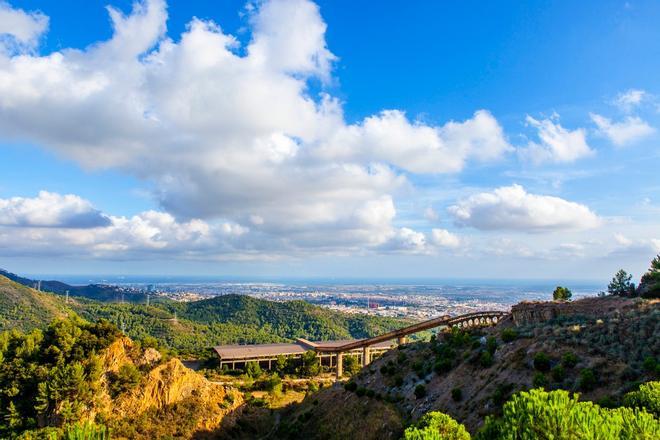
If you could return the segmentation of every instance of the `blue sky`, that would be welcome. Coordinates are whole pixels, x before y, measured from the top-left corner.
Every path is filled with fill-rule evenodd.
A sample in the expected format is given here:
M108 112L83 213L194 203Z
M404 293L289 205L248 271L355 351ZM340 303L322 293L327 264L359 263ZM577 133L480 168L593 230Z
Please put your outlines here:
M297 276L568 278L606 279L621 266L639 277L660 247L660 180L657 175L659 114L660 6L657 2L381 2L377 3L334 1L211 2L113 1L113 19L104 2L12 1L0 3L0 267L24 273L156 273Z

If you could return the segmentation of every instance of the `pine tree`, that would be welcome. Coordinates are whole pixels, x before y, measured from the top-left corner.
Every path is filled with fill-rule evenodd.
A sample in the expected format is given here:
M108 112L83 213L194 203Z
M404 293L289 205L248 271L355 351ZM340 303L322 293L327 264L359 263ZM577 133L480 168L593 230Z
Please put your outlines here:
M572 292L568 288L560 286L559 286L554 290L553 295L553 299L556 300L562 300L569 301L572 296Z
M635 287L633 283L631 283L632 275L628 274L625 270L622 269L617 272L608 286L608 293L612 295L621 296L630 296L634 293Z

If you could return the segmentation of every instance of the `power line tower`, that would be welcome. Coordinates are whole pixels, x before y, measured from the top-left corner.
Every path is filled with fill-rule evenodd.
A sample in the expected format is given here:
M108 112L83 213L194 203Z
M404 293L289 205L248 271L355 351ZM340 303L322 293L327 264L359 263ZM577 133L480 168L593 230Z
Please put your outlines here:
M69 290L66 290L65 293L65 301L68 305L69 301Z
M149 307L150 303L150 295L148 292L147 295L146 306Z

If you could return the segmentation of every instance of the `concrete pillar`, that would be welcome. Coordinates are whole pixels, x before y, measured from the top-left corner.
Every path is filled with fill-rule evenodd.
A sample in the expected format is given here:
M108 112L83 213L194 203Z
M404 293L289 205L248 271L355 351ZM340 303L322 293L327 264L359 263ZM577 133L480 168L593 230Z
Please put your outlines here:
M371 360L370 351L370 347L366 346L363 348L362 359L362 366L364 367L368 365L369 364Z
M337 357L336 376L337 380L341 379L343 375L343 353L337 353Z

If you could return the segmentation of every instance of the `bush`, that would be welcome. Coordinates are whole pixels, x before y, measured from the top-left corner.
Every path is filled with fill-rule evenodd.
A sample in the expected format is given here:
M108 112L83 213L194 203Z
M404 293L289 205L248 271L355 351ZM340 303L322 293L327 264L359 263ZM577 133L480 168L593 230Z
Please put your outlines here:
M578 357L573 353L569 352L564 354L562 358L561 363L565 368L572 368L576 366L578 362Z
M639 390L627 393L623 399L623 405L627 407L644 409L650 413L655 415L655 417L660 418L660 381L656 381L652 382L648 382L640 386Z
M547 380L546 376L542 373L540 372L536 372L533 377L533 379L532 383L535 388L541 388L546 386L548 381Z
M375 396L375 391L371 389L367 389L366 394L367 397L372 398Z
M344 386L345 390L352 392L356 391L358 387L357 383L356 383L352 381L345 383Z
M399 387L403 385L403 377L401 376L396 376L394 380L395 386Z
M444 358L437 361L434 366L434 370L437 374L441 374L450 371L452 367L452 362L449 360Z
M486 348L491 355L494 354L497 348L497 340L493 337L488 337L486 341Z
M483 351L480 356L479 358L479 362L482 367L487 368L493 365L493 355L488 351Z
M265 381L264 386L265 390L275 397L280 396L282 392L283 388L282 381L280 377L275 373Z
M451 390L451 395L453 400L458 402L462 400L462 389L460 388L455 388Z
M302 364L300 367L300 372L303 376L307 377L311 377L316 376L321 373L321 369L320 362L315 351L313 350L307 350L301 357ZM345 358L345 363L351 358Z
M595 386L597 382L595 374L592 369L586 368L580 371L580 375L578 383L578 388L583 391L588 391L592 390Z
M414 390L414 393L417 398L421 398L425 396L426 396L426 387L422 384L420 384L416 386Z
M561 365L556 365L553 369L552 367L551 373L552 377L555 382L562 382L565 378L566 375L564 367Z
M355 392L358 397L362 397L366 394L367 390L365 387L358 387L356 391Z
M447 415L439 412L429 412L420 418L416 423L405 430L402 440L470 440L471 437L465 427Z
M554 300L558 300L569 301L572 296L572 292L568 288L560 286L558 286L553 292L553 298Z
M108 428L102 425L95 424L91 422L84 423L80 422L66 427L63 433L62 437L54 436L54 438L60 438L63 440L105 440L110 439L110 434Z
M515 329L511 328L507 328L503 330L501 334L501 338L504 343L508 343L513 341L518 338L518 333Z
M493 403L498 406L502 405L506 401L513 390L513 384L509 383L504 383L497 386L495 391L492 396Z
M131 364L125 364L120 367L118 371L109 375L109 388L110 394L114 397L122 393L130 390L139 384L142 375L135 365Z
M656 359L652 356L647 356L644 360L642 366L645 371L650 373L654 373L656 372L658 368L658 364Z
M257 362L251 361L246 364L245 369L245 374L250 378L254 379L260 377L263 373L261 368Z
M550 370L550 366L551 362L549 357L543 352L539 352L535 354L533 361L533 365L536 370L543 372L547 372Z
M527 392L520 392L504 405L502 418L487 417L484 426L476 436L478 440L531 439L552 439L563 440L587 438L592 439L656 439L660 434L660 422L648 413L628 408L621 408L610 410L602 408L590 402L580 402L577 395L571 396L567 391L559 390L548 392L538 389Z

